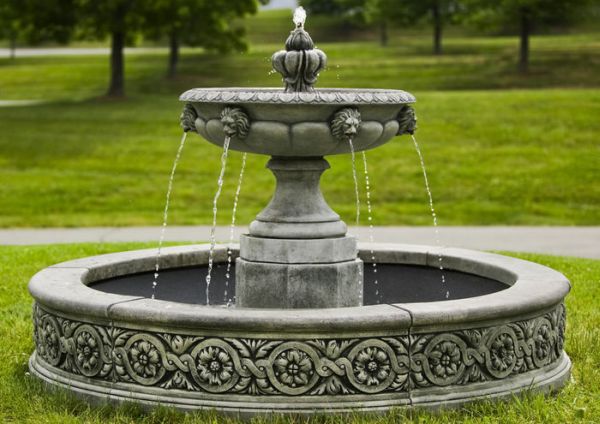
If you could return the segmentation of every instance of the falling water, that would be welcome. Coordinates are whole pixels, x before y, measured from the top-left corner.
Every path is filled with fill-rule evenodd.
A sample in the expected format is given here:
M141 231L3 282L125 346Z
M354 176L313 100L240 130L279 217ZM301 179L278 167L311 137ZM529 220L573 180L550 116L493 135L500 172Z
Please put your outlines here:
M360 220L360 201L358 181L356 167L356 158L355 151L352 138L349 136L348 141L351 153L352 165L352 170L354 185L356 204L356 224L358 227ZM363 294L363 271L359 270L358 280L359 292L359 296L362 300Z
M433 221L434 230L435 234L435 239L438 250L441 246L438 227L437 216L434 207L432 194L430 188L423 156L418 143L414 135L411 135L415 149L418 155L424 179L425 186L429 200L429 204ZM438 255L438 263L441 274L442 283L444 286L446 282L445 277L444 268L442 263L443 259L441 252ZM450 293L446 290L446 298L449 298Z
M369 243L374 244L373 223L371 200L371 196L370 181L369 177L366 153L365 151L361 151L362 155L364 171L365 181L366 200L367 208L367 217L369 228ZM375 254L372 247L370 250L373 272L375 276L374 284L376 289L375 294L377 297L377 302L380 303L380 294L378 285L377 272L377 266Z
M224 296L224 300L227 305L231 303L228 297L228 291L229 287L230 275L232 263L232 247L234 239L234 233L236 218L237 208L242 184L243 180L246 163L247 153L243 152L242 161L236 190L233 204L231 221L227 254L228 254L227 261L226 276Z
M226 136L224 141L223 150L221 157L221 168L217 184L217 189L213 201L213 217L210 235L210 245L208 265L208 269L206 277L206 304L209 305L209 292L211 280L216 239L215 235L217 222L218 200L222 191L223 181L227 160L230 141L230 137Z
M355 151L352 138L348 138L348 141L351 153L352 167L352 171L354 183L355 196L356 208L356 216L355 218L356 224L358 227L360 220L360 205L359 188L356 167L356 162Z
M161 230L158 244L158 248L155 263L155 268L154 279L152 285L152 294L151 298L155 300L155 294L158 283L160 264L160 260L164 238L168 220L168 215L171 193L172 191L174 178L179 160L185 144L187 136L187 132L184 132L180 142L180 144L175 157L171 171L167 190Z

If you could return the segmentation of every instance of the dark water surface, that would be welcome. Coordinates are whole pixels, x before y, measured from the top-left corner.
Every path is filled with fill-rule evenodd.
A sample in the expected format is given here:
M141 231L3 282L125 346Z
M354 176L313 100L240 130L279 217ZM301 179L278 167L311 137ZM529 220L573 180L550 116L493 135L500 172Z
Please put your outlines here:
M459 299L489 294L508 288L507 285L498 281L471 274L448 270L444 271L446 283L442 285L440 269L413 265L387 264L377 264L377 274L373 273L373 267L365 263L364 304L424 302ZM205 294L207 266L178 268L161 271L156 290L156 299L195 304L206 304ZM152 293L153 271L104 280L90 284L91 288L104 292L117 294L150 297ZM227 289L228 295L226 300L224 293L226 288L225 263L214 263L210 293L210 304L215 305L224 304L229 300L233 301L235 294L235 266L231 270L231 277ZM373 284L377 275L378 284ZM450 294L446 300L446 292Z

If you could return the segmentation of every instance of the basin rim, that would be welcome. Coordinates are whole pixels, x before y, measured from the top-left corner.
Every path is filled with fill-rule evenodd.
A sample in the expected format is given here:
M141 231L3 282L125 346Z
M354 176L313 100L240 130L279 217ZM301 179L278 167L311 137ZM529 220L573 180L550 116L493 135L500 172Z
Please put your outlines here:
M381 304L358 307L327 309L258 309L196 305L100 292L87 286L93 282L112 277L153 270L157 249L148 249L94 256L56 264L37 273L29 282L29 291L38 303L44 307L69 316L124 323L139 328L158 327L200 329L228 332L250 331L254 333L300 333L305 334L374 332L406 330L419 331L492 325L540 314L562 302L571 288L566 276L545 266L522 260L496 254L463 249L401 244L358 244L363 258L367 263L372 249L379 262L435 266L441 253L446 268L480 275L498 280L511 287L495 293L463 299L420 303ZM161 269L200 265L207 262L209 245L189 245L162 248ZM219 246L215 251L215 261L222 261L227 259L227 247Z
M352 104L356 105L399 104L411 104L416 102L416 98L411 93L401 90L384 89L328 88L321 88L311 92L286 93L281 88L269 87L229 87L217 88L211 87L209 88L198 88L190 89L182 94L178 100L188 102L217 103L228 104L232 103L281 104L312 104L335 105Z

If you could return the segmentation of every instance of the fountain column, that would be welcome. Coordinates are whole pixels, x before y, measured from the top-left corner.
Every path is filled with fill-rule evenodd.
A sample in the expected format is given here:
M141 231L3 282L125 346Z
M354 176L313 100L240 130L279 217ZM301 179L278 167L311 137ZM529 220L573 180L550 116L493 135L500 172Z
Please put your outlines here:
M236 304L241 307L274 308L317 308L357 306L362 305L362 261L357 258L356 238L346 235L346 225L325 201L319 187L320 176L330 165L321 157L286 158L273 156L267 166L277 178L276 191L270 203L250 225L249 234L240 237L240 255L236 264Z

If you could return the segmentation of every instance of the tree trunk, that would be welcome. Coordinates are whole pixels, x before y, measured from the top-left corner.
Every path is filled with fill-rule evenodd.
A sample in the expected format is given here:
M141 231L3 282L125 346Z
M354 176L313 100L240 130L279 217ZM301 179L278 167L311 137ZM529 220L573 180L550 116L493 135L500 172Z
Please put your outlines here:
M168 72L167 74L168 78L175 78L177 71L177 66L179 59L179 40L176 33L172 32L169 37L169 44L170 48L168 68Z
M520 35L520 40L519 63L519 72L524 73L528 73L529 59L529 37L531 29L531 24L528 13L525 9L521 10Z
M440 9L440 5L438 0L432 2L432 14L434 30L433 39L433 52L436 56L442 54L442 18Z
M380 40L381 46L386 47L388 46L389 37L388 32L388 28L387 21L385 18L381 20L380 25Z
M111 38L112 42L111 49L111 55L110 60L111 72L110 83L107 95L113 97L124 97L124 57L123 52L125 39L125 35L124 31L117 31L112 31Z
M16 58L17 38L16 34L14 33L13 32L10 36L10 59L13 60Z

